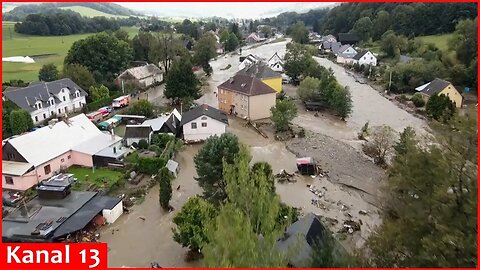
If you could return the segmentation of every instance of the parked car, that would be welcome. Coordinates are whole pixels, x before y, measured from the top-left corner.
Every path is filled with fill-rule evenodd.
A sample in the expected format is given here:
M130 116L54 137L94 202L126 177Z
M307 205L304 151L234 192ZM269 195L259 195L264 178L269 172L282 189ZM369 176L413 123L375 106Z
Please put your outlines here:
M97 111L90 113L86 115L88 119L95 123L96 123L102 120L104 116L103 115L100 111Z
M105 107L103 107L98 110L104 117L109 115L113 110L114 109L108 106Z
M129 95L126 95L119 97L113 100L112 105L113 108L122 108L128 106L130 102L130 97Z

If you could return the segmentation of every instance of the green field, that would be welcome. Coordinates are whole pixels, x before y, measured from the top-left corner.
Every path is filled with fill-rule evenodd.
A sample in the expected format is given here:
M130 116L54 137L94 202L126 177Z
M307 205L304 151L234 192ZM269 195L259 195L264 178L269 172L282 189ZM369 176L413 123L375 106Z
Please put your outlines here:
M61 9L70 10L71 10L80 14L83 16L88 17L98 17L103 16L109 18L128 18L128 16L120 15L114 15L102 12L88 7L80 6L72 6L68 7L61 7Z
M29 64L23 63L17 63L3 62L2 81L8 81L14 79L20 79L26 81L33 81L37 80L38 72L42 65L49 63L54 63L61 70L64 58L73 43L78 40L83 39L92 34L82 34L63 36L39 36L25 35L14 32L14 23L5 21L2 25L2 57L19 56L34 56L36 63ZM131 39L138 32L138 28L134 27L125 27L121 29L127 30Z
M438 48L443 51L447 51L448 49L448 40L452 38L453 36L453 34L442 34L444 35L440 35L420 36L415 38L421 40L425 43L431 43L435 45Z

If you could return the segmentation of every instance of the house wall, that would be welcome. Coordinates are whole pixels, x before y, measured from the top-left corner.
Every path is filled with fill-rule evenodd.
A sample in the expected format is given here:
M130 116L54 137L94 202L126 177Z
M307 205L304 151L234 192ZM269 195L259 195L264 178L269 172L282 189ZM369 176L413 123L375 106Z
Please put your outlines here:
M366 53L365 55L361 57L358 61L359 65L369 65L376 66L377 64L377 60L375 56L374 55L370 53Z
M453 103L454 101L455 106L458 108L460 108L462 106L463 98L461 95L452 84L449 84L446 88L439 93L440 94L442 94L448 96Z
M73 164L74 164L87 167L93 167L93 160L91 155L75 151L71 151L71 155Z
M68 94L62 93L61 92L58 96L62 101L64 96L65 96L66 101L56 104L52 106L44 107L41 109L34 111L30 113L34 124L36 124L49 118L60 114L76 112L81 110L86 103L86 97L84 96L79 97L71 99L68 91Z
M263 79L262 82L266 84L275 90L275 91L280 92L282 91L282 78L280 77L276 77L278 78L273 78Z
M279 63L275 63L268 66L274 71L279 72L283 72L283 68L281 64Z
M234 92L232 92L233 100L234 109L233 112L235 116L242 118L248 118L248 109L249 107L248 96L240 93Z
M346 64L354 64L356 61L352 58L345 58L341 56L337 56L337 63Z
M38 166L35 169L38 180L44 180L49 178L54 175L58 172L63 169L65 169L73 165L73 156L70 150L67 152L58 156L57 157ZM46 174L45 173L45 166L48 166L46 165L50 165L50 173Z
M27 173L22 176L18 176L6 175L2 174L2 188L5 189L13 190L24 191L28 189L37 184L38 184L39 180L37 179L35 170L32 171ZM13 183L13 185L9 184L6 183L5 176L8 176L12 177Z
M115 207L110 210L108 209L103 209L102 212L102 216L105 218L106 222L110 224L115 222L123 213L123 203L121 200Z
M231 91L226 90L221 88L219 88L218 91L218 97L219 109L224 112L229 114L230 113L231 105L234 105L234 93Z
M2 160L12 161L21 162L27 163L27 160L11 145L8 141L2 148Z
M226 128L227 124L216 120L207 116L202 116L198 118L187 123L183 125L184 140L189 141L201 141L205 140L209 137L215 135L219 136L226 132ZM192 123L197 123L197 129L191 129ZM207 127L202 127L202 123L207 123Z
M258 95L249 97L249 116L250 120L255 120L262 119L270 117L271 113L270 109L275 106L276 100L276 93L269 93L271 94Z

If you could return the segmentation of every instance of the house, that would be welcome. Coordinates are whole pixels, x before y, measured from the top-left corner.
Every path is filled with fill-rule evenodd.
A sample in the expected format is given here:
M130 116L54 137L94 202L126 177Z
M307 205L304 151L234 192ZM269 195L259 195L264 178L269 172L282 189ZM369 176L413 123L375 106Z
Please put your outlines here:
M327 42L332 43L337 42L337 39L332 35L328 35L326 36L322 36L321 41L323 42Z
M352 46L348 45L342 45L338 50L336 53L337 55L339 54L343 54L343 56L348 57L349 57L353 58L357 53L357 52Z
M252 32L250 35L249 34L245 40L248 44L252 44L260 42L265 41L265 36L261 33Z
M29 112L35 125L36 124L57 115L61 115L79 111L85 106L87 93L80 87L70 79L66 78L64 79L48 82L41 82L33 83L26 87L11 89L13 90L3 92L3 98L14 103L19 107Z
M121 198L105 196L97 192L80 192L70 191L71 187L71 182L53 180L44 182L37 188L37 197L12 209L6 213L2 220L2 242L61 242L70 235L82 230L88 225L93 222L97 224L114 223L123 213L123 204Z
M368 66L376 66L377 64L377 59L375 55L369 51L358 52L353 58L354 59L354 63L356 63L361 66L363 65Z
M128 149L122 148L121 144L122 138L114 135L104 133L97 128L83 113L63 121L51 121L49 125L38 129L32 132L7 140L2 148L2 184L3 189L24 191L44 180L73 165L77 165L89 167L100 166L110 163L121 163Z
M275 106L276 100L276 95L277 91L254 76L237 73L236 75L218 86L218 91L219 109L226 113L233 114L239 117L250 120L255 120L267 118L271 115L270 109Z
M160 68L153 64L147 64L147 65L131 68L126 70L120 74L117 78L117 83L120 85L128 84L132 84L137 87L144 89L149 87L156 83L163 81L163 72Z
M421 93L427 99L433 95L437 94L440 95L446 95L454 104L459 109L462 105L463 101L463 97L457 89L450 82L437 78L433 79L435 80L418 87L414 89Z
M273 71L268 65L262 62L258 62L243 69L236 74L240 74L253 77L261 80L264 83L269 86L273 89L278 93L282 91L282 78L281 73Z
M250 54L245 57L240 57L240 63L238 69L239 67L239 70L245 69L244 68L252 65L260 61L259 58L251 54Z
M327 43L329 44L327 48L323 50L327 51L325 52L330 52L334 54L337 54L342 45L341 44L340 42L334 42L332 43Z
M356 45L360 40L356 34L354 33L340 33L338 34L338 38L337 40L343 44Z
M289 227L287 228L283 238L277 242L277 249L286 256L290 266L302 268L306 267L310 267L309 263L313 252L313 248L321 243L327 230L326 229L321 222L319 217L312 213L309 214L295 222Z
M160 115L159 117L152 119L146 120L141 124L144 126L146 125L151 127L152 130L154 134L164 133L167 134L171 134L175 136L179 134L180 128L181 116L179 112L175 109L168 115Z
M150 143L153 132L152 128L150 125L146 125L140 124L142 125L126 125L125 133L124 138L125 144L126 146L130 146L134 144L138 144L141 140L144 140L148 142L146 143Z
M354 64L355 62L355 61L352 55L350 54L339 53L336 59L337 63L344 64Z
M268 61L267 60L268 65L273 71L282 73L283 71L283 59L279 56L277 52L276 51Z
M182 119L180 125L182 129L183 137L186 142L205 141L208 137L216 135L219 136L226 132L226 128L228 125L228 118L226 114L219 110L207 105L208 104L202 104L182 114Z

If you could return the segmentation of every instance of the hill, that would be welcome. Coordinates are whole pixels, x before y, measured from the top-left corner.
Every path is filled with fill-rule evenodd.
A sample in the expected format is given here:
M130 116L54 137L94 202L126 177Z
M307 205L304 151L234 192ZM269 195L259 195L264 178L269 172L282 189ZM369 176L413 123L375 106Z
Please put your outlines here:
M141 16L141 14L139 13L114 3L103 3L81 2L77 3L74 2L70 3L53 3L31 4L20 5L16 7L12 10L8 12L2 14L3 21L22 21L27 15L41 13L54 10L54 9L67 8L76 11L75 9L80 10L88 14L94 14L94 12L99 12L100 16L110 17L121 16ZM92 17L87 15L86 15L88 17ZM80 13L83 15L81 11Z
M93 17L98 17L102 16L108 18L126 18L129 16L123 15L115 15L103 12L98 10L83 6L70 6L68 7L61 7L60 9L66 10L70 10L78 13L83 16L92 18Z

